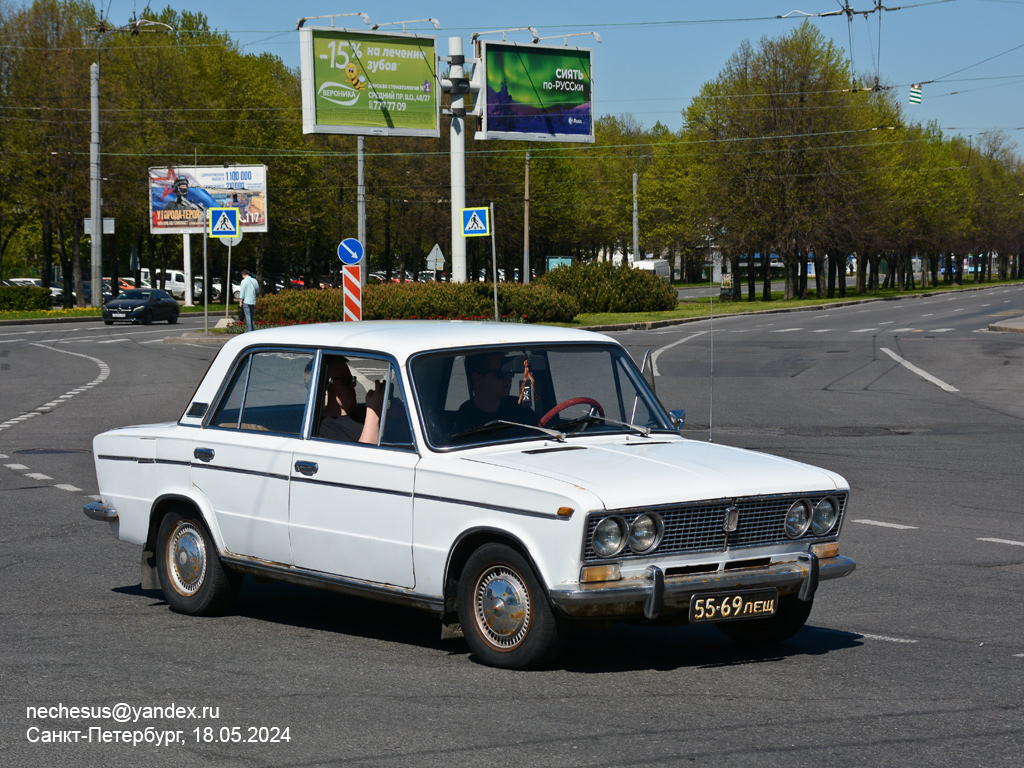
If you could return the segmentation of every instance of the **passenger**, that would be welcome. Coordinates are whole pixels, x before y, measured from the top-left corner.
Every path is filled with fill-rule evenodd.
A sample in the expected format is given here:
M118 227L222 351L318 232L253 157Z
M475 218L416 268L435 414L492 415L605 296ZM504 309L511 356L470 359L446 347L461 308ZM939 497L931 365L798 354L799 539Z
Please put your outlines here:
M377 444L384 397L384 381L375 381L373 389L367 392L366 399L365 417L362 424L352 414L357 411L356 384L356 377L352 375L346 359L342 357L328 358L327 367L326 388L327 402L324 408L318 436L330 440Z
M536 426L539 420L533 410L520 404L517 398L510 395L512 381L514 374L507 364L511 362L500 350L473 355L467 355L465 365L470 384L470 399L461 405L456 414L453 433L457 434L495 420L501 420Z

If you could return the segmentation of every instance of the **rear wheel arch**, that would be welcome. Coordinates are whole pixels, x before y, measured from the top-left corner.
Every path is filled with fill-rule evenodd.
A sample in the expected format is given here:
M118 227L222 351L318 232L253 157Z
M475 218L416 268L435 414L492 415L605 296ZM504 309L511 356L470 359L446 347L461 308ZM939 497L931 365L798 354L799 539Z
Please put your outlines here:
M211 525L210 517L195 500L179 494L168 494L157 498L152 505L147 534L145 549L150 552L154 552L157 539L157 534L163 518L172 511L185 512L194 512L199 516L218 552L223 552L223 545L219 530L215 525Z

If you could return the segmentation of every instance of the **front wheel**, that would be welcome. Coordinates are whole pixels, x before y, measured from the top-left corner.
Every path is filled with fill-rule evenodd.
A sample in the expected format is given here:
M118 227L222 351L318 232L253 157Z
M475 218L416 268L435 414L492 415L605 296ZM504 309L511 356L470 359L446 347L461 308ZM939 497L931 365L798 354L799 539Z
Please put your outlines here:
M179 313L175 312L168 317L168 323L171 324L176 324L178 320L178 314Z
M225 612L235 599L241 583L241 575L224 569L214 546L198 513L173 511L164 516L159 526L157 544L157 567L160 584L169 605L176 611L191 615L215 615Z
M490 666L512 669L525 669L539 667L555 656L560 649L565 633L562 623L552 610L533 570L524 557L507 545L492 543L483 546L471 555L460 577L458 592L458 615L468 645L479 660Z
M780 643L789 639L802 629L806 622L813 606L813 601L802 601L793 596L780 599L778 610L775 615L768 618L739 621L721 622L716 625L725 635L736 641L751 645L771 645Z

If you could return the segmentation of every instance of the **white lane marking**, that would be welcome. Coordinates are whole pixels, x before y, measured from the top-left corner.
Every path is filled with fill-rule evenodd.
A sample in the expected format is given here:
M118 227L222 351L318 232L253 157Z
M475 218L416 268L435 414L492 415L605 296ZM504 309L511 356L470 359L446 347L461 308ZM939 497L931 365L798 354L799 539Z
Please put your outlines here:
M913 530L917 528L916 526L911 526L899 524L876 521L868 519L857 519L852 522L882 527L904 530Z
M955 312L965 311L965 308L956 308L958 309L954 309L954 313Z
M772 333L786 333L800 331L804 329L797 327L781 329L770 331Z
M0 459L7 459L10 457L6 454L0 454Z
M898 333L912 332L917 329L911 328L897 328L895 329L890 329L890 332L895 334Z
M0 343L9 343L24 342L28 340L26 339L8 339L10 340L4 339L6 340L0 340Z
M979 538L976 540L986 542L1020 546L1024 547L1024 542L1020 541L1008 540L1004 539L992 538Z
M852 330L851 333L865 333L875 331L879 329L877 328L864 328L862 329Z
M55 484L54 488L55 487L59 489L71 492L80 492L82 489L69 484Z
M25 476L32 479L41 481L48 480L52 480L53 478L44 474L40 473L26 473Z
M823 333L832 331L834 329L830 329L826 328L827 329L818 329L810 331L813 333Z
M921 316L923 317L928 317L933 316L934 313L926 313Z
M959 390L951 385L946 383L914 365L887 348L881 348L881 351L889 355L892 359L912 372L948 392L958 392Z
M117 343L127 341L132 341L127 337L122 337L108 340L97 341L94 343L100 344L104 344Z
M63 354L86 358L98 365L100 372L97 378L87 384L72 390L45 404L0 424L0 432L7 429L32 417L49 412L55 407L65 402L77 394L87 391L105 381L110 376L110 367L103 361L94 357L57 348L46 343L32 342L31 345Z
M880 321L880 325L885 325L894 324L895 321Z
M10 464L5 464L4 466L9 469L17 471L23 471L29 469L26 465L14 463Z
M954 328L950 328L946 327L948 328L943 328L935 329L929 332L936 333L943 333L952 331L956 330Z
M663 352L669 349L706 333L708 331L699 331L656 350L651 356L652 372L655 377L660 375L657 364L657 360Z
M860 633L862 638L904 644L915 644L919 642L919 640L898 638L882 635L866 634Z

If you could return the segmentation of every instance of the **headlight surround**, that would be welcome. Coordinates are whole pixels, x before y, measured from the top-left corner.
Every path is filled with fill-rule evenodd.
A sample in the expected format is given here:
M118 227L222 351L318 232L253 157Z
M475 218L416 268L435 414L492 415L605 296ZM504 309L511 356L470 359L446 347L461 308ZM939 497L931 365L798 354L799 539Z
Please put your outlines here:
M664 524L660 515L650 513L641 515L634 519L630 525L628 544L632 552L639 554L648 552L657 547L661 540L664 532Z
M839 516L839 505L837 499L830 496L819 501L815 507L813 512L811 526L814 533L818 535L825 535L834 528Z
M792 539L797 539L804 535L807 531L811 524L812 516L812 510L810 501L806 499L800 499L792 504L786 515L785 526L785 533Z
M602 557L612 557L620 553L626 545L629 528L623 518L618 516L609 516L600 521L595 528L592 541L592 547L597 554Z

